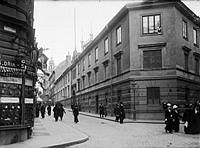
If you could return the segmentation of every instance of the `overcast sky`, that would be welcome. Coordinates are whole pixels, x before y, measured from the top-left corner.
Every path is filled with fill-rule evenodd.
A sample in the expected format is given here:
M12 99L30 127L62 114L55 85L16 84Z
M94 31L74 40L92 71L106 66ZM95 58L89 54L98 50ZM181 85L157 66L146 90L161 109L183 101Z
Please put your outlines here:
M76 47L77 51L81 51L81 43L80 45L81 40L85 40L89 39L89 34L93 33L95 37L121 8L126 4L132 2L130 1L70 1L35 1L34 12L34 27L36 30L36 37L39 47L49 48L50 49L44 53L50 58L51 56L54 60L56 65L63 61L68 53L72 54L75 48L74 25L74 9L76 16ZM183 2L197 15L200 16L200 0L188 0Z

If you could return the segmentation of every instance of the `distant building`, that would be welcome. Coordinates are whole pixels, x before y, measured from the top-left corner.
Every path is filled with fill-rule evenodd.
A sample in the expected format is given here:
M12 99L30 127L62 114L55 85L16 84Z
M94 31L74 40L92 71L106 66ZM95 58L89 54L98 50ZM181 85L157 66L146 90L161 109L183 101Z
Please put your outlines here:
M50 74L54 71L56 66L55 67L55 63L52 57L51 57L48 64L48 71Z
M178 105L181 109L186 104L200 99L200 72L199 68L200 52L199 46L200 32L200 18L192 12L184 3L178 0L174 1L165 1L157 0L155 1L149 1L125 5L112 19L90 44L82 52L62 74L56 81L55 87L59 91L55 91L56 101L60 101L69 106L75 102L78 103L82 111L98 113L99 104L104 104L107 108L108 114L113 115L115 104L123 102L126 114L126 118L135 119L163 119L163 102L170 102Z

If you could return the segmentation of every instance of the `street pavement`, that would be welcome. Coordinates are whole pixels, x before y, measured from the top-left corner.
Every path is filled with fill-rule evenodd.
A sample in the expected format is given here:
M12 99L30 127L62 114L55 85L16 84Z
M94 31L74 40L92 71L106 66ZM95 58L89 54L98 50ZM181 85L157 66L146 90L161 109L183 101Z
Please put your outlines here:
M38 148L43 147L53 148L53 147L57 148L64 147L76 144L87 141L88 140L88 136L85 134L75 129L61 121L55 122L53 115L49 116L45 115L47 116L43 119L41 117L39 118L35 118L35 124L33 129L33 133L31 138L23 142L21 142L9 145L0 146L0 148Z
M52 116L51 117L47 116L45 119L37 118L35 120L35 126L33 130L33 135L31 139L15 144L0 147L1 148L30 148L49 147L62 148L66 147L77 148L166 148L170 147L177 148L200 148L200 135L188 135L184 134L183 128L183 124L180 125L180 132L171 134L165 133L163 121L146 120L132 121L134 120L125 119L125 124L119 124L119 122L114 122L114 117L99 118L99 115L96 114L80 112L79 121L76 125L73 120L73 115L70 109L66 110L66 115L65 113L62 121L55 122Z
M83 143L76 145L70 147L75 148L139 148L166 148L170 147L177 148L200 148L200 135L186 135L183 130L183 124L180 125L180 132L171 134L165 133L164 129L165 125L163 121L150 121L152 120L145 121L141 120L137 121L133 121L126 119L124 124L119 124L119 122L113 122L114 117L106 117L106 119L99 119L99 115L88 113L80 112L79 119L80 122L77 124L73 124L72 117L72 113L68 112L64 120L65 123L83 132L89 136L89 140Z

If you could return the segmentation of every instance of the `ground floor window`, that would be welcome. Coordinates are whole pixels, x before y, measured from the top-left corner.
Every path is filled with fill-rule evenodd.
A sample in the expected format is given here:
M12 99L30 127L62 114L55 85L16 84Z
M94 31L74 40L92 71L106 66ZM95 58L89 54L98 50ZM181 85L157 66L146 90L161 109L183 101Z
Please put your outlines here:
M159 104L160 102L160 87L147 87L147 103L150 104Z

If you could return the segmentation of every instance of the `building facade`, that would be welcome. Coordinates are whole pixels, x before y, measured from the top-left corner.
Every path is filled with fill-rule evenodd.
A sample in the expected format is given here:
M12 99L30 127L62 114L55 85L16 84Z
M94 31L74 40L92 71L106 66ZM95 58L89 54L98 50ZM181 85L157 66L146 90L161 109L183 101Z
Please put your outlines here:
M70 72L71 78L71 84L67 84L71 87L71 96L58 97L57 100L69 105L74 102L78 102L82 111L98 113L98 108L100 103L105 105L109 114L113 116L113 111L116 103L123 102L125 109L127 118L134 119L163 119L163 103L170 102L173 104L178 104L180 108L184 108L185 104L196 101L200 99L200 84L199 65L200 51L199 47L200 29L200 19L182 2L178 0L176 1L162 1L135 3L126 5L120 10L97 36L78 57L56 82L61 86L56 86L60 91L65 93L63 86L65 83L65 78Z
M35 48L34 34L33 23L33 18L34 0L2 0L0 3L0 145L9 144L17 142L22 141L30 137L32 129L34 122L34 88L35 82L37 78L36 71L37 52Z

